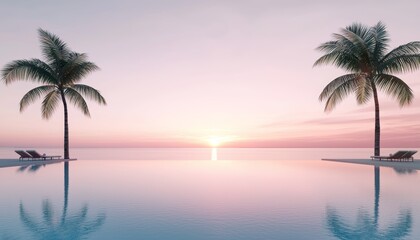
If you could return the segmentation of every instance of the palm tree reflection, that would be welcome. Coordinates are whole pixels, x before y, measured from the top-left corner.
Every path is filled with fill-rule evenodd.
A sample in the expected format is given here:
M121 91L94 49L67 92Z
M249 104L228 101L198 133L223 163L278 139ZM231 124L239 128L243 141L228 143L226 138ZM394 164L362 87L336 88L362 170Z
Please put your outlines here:
M19 208L20 214L20 218L24 225L33 235L35 239L41 239L45 240L52 239L69 239L73 240L85 238L89 234L98 230L105 222L105 214L100 214L92 219L88 219L88 206L84 205L79 211L73 214L67 214L68 205L69 171L68 161L66 162L64 168L64 202L61 216L56 216L51 203L48 199L43 201L42 206L42 220L35 218L29 214L25 208L23 203L21 201Z
M105 215L100 215L90 221L87 217L88 209L87 205L83 206L77 213L68 216L62 213L60 220L56 219L52 206L49 200L44 200L42 208L43 221L39 221L33 217L25 210L24 205L20 202L20 217L26 228L31 231L36 239L79 239L91 233L96 231L99 227L103 225L105 219Z
M345 240L358 239L391 239L395 240L404 238L410 234L412 227L412 215L410 210L401 210L398 215L396 222L381 230L378 223L379 217L380 180L380 168L376 166L374 170L375 176L375 188L374 211L374 216L370 215L365 209L359 208L355 225L351 225L346 223L343 217L338 214L337 210L331 207L327 206L326 212L327 218L327 226L328 228L336 238Z
M407 211L402 211L399 213L397 221L393 224L382 230L380 230L377 223L377 219L371 216L367 211L363 209L359 209L355 227L344 222L342 217L338 214L336 210L328 207L327 210L327 214L328 228L333 234L336 238L346 240L371 239L382 239L386 240L391 239L395 240L398 239L404 239L411 232L412 220L411 212Z

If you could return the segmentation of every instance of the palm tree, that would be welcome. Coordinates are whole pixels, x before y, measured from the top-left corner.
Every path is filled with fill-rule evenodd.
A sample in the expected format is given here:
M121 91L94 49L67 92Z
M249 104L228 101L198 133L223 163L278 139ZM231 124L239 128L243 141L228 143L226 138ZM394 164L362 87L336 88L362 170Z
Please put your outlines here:
M23 60L16 60L6 65L2 71L2 79L6 85L18 80L30 80L38 82L44 85L35 88L26 93L20 101L20 111L22 111L31 103L43 96L42 107L42 116L45 120L51 117L61 99L64 109L64 158L69 159L68 107L67 101L71 102L77 107L81 109L85 116L90 116L89 109L84 97L94 100L100 104L106 105L106 101L99 91L89 86L78 83L88 74L99 69L94 63L87 61L87 55L84 53L77 53L70 50L64 42L55 35L41 29L38 29L43 56L46 58L46 62L37 59Z
M379 22L375 26L371 27L359 24L353 24L341 30L341 32L333 34L333 40L320 45L317 49L326 53L316 61L314 66L318 66L324 64L331 64L348 72L348 73L333 80L325 87L319 97L319 101L326 101L325 110L327 112L331 110L350 93L355 93L358 104L367 103L373 96L375 109L375 126L374 155L380 155L380 116L378 94L378 90L381 90L395 98L401 107L410 104L413 98L413 94L410 88L404 81L392 74L403 73L413 71L420 67L420 42L411 42L400 46L388 52L387 53L389 39L386 27L383 23Z

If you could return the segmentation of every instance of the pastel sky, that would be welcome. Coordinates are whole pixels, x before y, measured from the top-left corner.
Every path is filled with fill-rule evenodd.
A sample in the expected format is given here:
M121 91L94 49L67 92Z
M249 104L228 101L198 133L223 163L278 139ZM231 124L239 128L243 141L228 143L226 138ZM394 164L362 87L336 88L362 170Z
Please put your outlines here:
M391 38L391 48L420 39L419 15L420 2L415 0L399 1L344 1L220 0L152 0L118 1L95 0L51 1L32 0L28 1L6 0L0 2L1 29L0 48L0 67L16 59L42 58L37 32L39 27L58 35L72 50L85 53L102 69L87 77L83 82L100 90L109 103L105 107L89 102L92 118L86 118L78 109L70 108L70 146L78 147L207 147L211 138L219 139L224 147L373 147L373 102L358 106L352 94L331 113L323 113L323 103L318 102L318 96L327 83L344 72L331 66L312 68L313 63L322 54L314 49L320 44L331 39L331 34L354 22L372 25L382 20L386 25ZM61 106L49 121L41 119L41 101L36 102L23 112L19 113L19 101L26 92L37 85L30 82L18 82L7 86L0 84L0 147L60 147L63 143L63 110ZM411 106L401 109L392 98L380 94L382 129L382 147L420 147L420 71L400 76L412 87L416 98Z

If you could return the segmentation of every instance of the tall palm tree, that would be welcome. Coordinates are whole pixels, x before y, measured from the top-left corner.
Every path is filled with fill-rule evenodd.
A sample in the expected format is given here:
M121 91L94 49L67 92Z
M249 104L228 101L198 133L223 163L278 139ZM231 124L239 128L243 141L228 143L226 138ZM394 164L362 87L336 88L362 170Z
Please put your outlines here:
M100 104L106 105L106 101L99 91L89 86L78 83L88 74L99 69L94 63L87 61L87 55L84 53L77 53L72 51L68 48L66 43L61 40L55 35L41 29L38 29L43 56L46 58L46 62L37 59L21 60L16 60L6 65L2 71L2 80L6 85L18 80L30 80L38 82L44 85L35 88L26 93L20 101L20 111L22 111L31 103L43 96L42 107L42 117L46 119L51 117L59 102L62 102L64 109L64 158L69 159L68 107L67 102L73 103L76 107L80 108L85 116L90 116L89 109L84 97L94 100Z
M420 67L420 42L410 42L387 52L389 39L386 27L383 23L379 22L375 26L371 27L359 24L353 24L341 30L341 32L333 34L333 40L320 45L317 49L326 53L314 63L314 67L324 64L331 64L348 72L348 73L333 80L325 87L319 97L319 101L326 101L325 111L330 111L350 93L355 93L358 104L367 103L373 96L375 109L375 126L374 155L380 155L380 114L378 94L378 90L381 90L395 98L401 107L410 104L413 98L413 94L410 88L404 81L392 74L403 73L416 70Z

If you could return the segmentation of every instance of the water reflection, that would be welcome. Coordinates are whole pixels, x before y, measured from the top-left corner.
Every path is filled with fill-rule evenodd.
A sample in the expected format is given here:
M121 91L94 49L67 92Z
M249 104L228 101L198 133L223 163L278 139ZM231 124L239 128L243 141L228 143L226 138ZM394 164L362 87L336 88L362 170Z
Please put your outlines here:
M104 224L106 218L105 214L101 214L91 219L88 218L88 206L84 205L80 210L75 213L69 214L68 211L69 185L69 164L67 161L64 165L64 204L60 216L56 216L50 200L44 200L42 204L42 220L31 215L25 208L23 203L21 202L19 206L20 219L27 230L28 229L32 234L35 239L41 239L45 240L52 239L69 239L73 240L86 238L87 235L96 231Z
M10 233L3 232L1 233L1 237L0 239L3 240L17 240L18 238Z
M33 164L35 165L30 165L22 166L17 169L17 172L25 172L27 170L29 172L34 172L38 171L41 167L45 167L47 165L45 164Z
M8 235L4 234L2 238L0 239L5 240L16 240L19 238L14 237L16 236Z
M218 149L216 148L212 148L211 155L211 160L215 161L218 160Z
M415 169L410 169L402 167L395 167L393 168L396 173L400 175L408 175L417 174L417 170Z
M337 210L329 206L326 209L327 227L336 238L345 240L358 239L403 239L409 235L412 229L412 215L410 210L400 210L396 221L385 228L380 228L378 223L379 219L380 182L380 167L374 167L374 184L375 188L374 197L374 212L373 216L366 210L360 207L358 210L356 222L354 225L346 223L346 218L340 215Z

